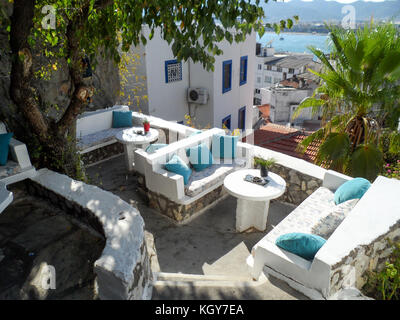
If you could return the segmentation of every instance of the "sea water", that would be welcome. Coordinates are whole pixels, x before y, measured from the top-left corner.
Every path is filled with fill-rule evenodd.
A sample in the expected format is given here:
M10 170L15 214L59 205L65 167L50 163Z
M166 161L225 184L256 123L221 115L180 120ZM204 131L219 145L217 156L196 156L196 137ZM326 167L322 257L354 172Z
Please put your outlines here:
M278 34L270 32L264 34L261 40L257 34L257 42L259 42L264 46L267 44L271 44L271 46L275 48L275 52L289 52L308 53L312 52L306 47L311 46L315 47L328 54L330 45L328 35L324 34L298 33L282 33Z

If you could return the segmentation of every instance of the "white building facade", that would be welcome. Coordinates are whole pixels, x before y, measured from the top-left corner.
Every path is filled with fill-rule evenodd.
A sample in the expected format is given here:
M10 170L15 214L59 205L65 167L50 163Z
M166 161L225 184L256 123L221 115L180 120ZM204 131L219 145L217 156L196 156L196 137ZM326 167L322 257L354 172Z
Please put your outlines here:
M297 54L293 53L289 54L275 54L274 48L265 47L260 49L260 54L256 56L254 96L254 104L261 104L261 99L260 88L269 88L274 86L283 80L291 78L295 75L298 75L306 72L307 67L313 60L313 56L306 54Z
M196 128L221 127L224 122L226 127L232 130L238 128L243 129L252 127L253 94L254 88L254 73L256 36L253 32L244 42L238 43L224 41L218 44L224 54L215 57L214 71L206 71L200 63L193 63L190 59L186 62L177 61L172 52L171 46L161 36L160 30L156 30L153 38L144 45L140 45L130 50L139 56L140 64L136 67L134 76L129 78L134 82L137 78L142 79L141 95L148 97L140 100L139 108L143 113L156 116L167 120L186 123L184 115L189 115ZM206 100L198 99L198 103L192 102L188 97L188 88L198 88L200 94L206 92ZM148 40L149 29L144 26L143 32Z
M265 88L260 89L261 101L261 105L270 104L270 120L274 123L295 126L302 126L304 121L314 120L318 121L318 115L313 116L311 112L311 108L304 109L296 119L293 119L293 114L301 102L312 94L314 88L310 88L298 89L290 87L276 86L277 87Z

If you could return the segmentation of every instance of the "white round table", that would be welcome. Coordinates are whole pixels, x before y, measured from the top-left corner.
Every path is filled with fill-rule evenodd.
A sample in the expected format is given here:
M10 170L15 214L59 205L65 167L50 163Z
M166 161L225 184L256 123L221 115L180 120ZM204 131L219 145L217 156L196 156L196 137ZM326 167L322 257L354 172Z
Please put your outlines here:
M128 171L132 171L134 167L134 151L139 148L143 148L147 147L150 143L157 140L159 136L159 133L157 129L150 128L150 130L144 135L144 127L130 127L132 128L125 129L116 134L116 139L124 145L126 163ZM142 131L143 134L139 134L138 131Z
M286 186L285 180L275 173L269 172L268 177L269 183L264 186L259 185L244 180L245 176L248 175L256 176L260 177L260 169L244 169L233 172L224 179L224 187L228 193L236 197L237 198L236 219L236 230L241 232L253 227L260 231L264 231L266 228L270 200L279 197L285 192Z

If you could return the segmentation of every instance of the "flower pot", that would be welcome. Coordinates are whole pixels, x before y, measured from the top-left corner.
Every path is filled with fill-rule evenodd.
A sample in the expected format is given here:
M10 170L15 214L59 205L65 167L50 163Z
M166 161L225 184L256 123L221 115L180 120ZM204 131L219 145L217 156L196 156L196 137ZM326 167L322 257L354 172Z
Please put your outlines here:
M268 175L268 168L264 166L260 166L260 176L263 177L267 177Z
M150 123L145 123L143 124L145 133L147 133L150 129Z

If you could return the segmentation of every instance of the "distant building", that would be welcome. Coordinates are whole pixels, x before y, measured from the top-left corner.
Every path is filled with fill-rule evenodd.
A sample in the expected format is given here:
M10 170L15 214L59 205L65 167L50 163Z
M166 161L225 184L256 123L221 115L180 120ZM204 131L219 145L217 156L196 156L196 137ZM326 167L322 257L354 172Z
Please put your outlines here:
M312 115L311 109L305 109L293 120L293 116L300 103L306 98L311 96L318 85L318 83L314 80L307 78L308 74L304 76L300 74L299 76L295 75L289 79L283 80L278 84L273 87L265 88L260 89L261 105L269 105L269 120L274 123L278 123L300 128L311 127L308 129L314 129L319 128L320 120L319 115Z
M291 78L295 75L302 74L306 72L308 65L313 64L313 55L309 54L288 53L282 54L276 54L274 48L268 46L260 47L256 53L255 79L254 82L254 104L261 104L260 88L269 88L284 80Z
M146 45L140 45L131 49L132 54L139 54L139 63L128 82L128 88L124 91L129 91L129 86L140 85L140 96L147 96L147 99L140 99L139 107L143 113L153 115L168 120L180 122L185 121L185 115L189 115L198 129L208 126L221 128L223 124L232 130L238 128L243 129L252 127L253 117L253 102L254 80L253 72L255 62L256 36L253 32L245 41L240 43L224 41L218 44L224 53L219 56L215 56L214 71L206 71L200 63L194 63L190 60L186 62L177 61L172 52L171 46L161 36L160 30L156 28L154 36ZM147 39L150 31L148 27L143 27L143 32Z

